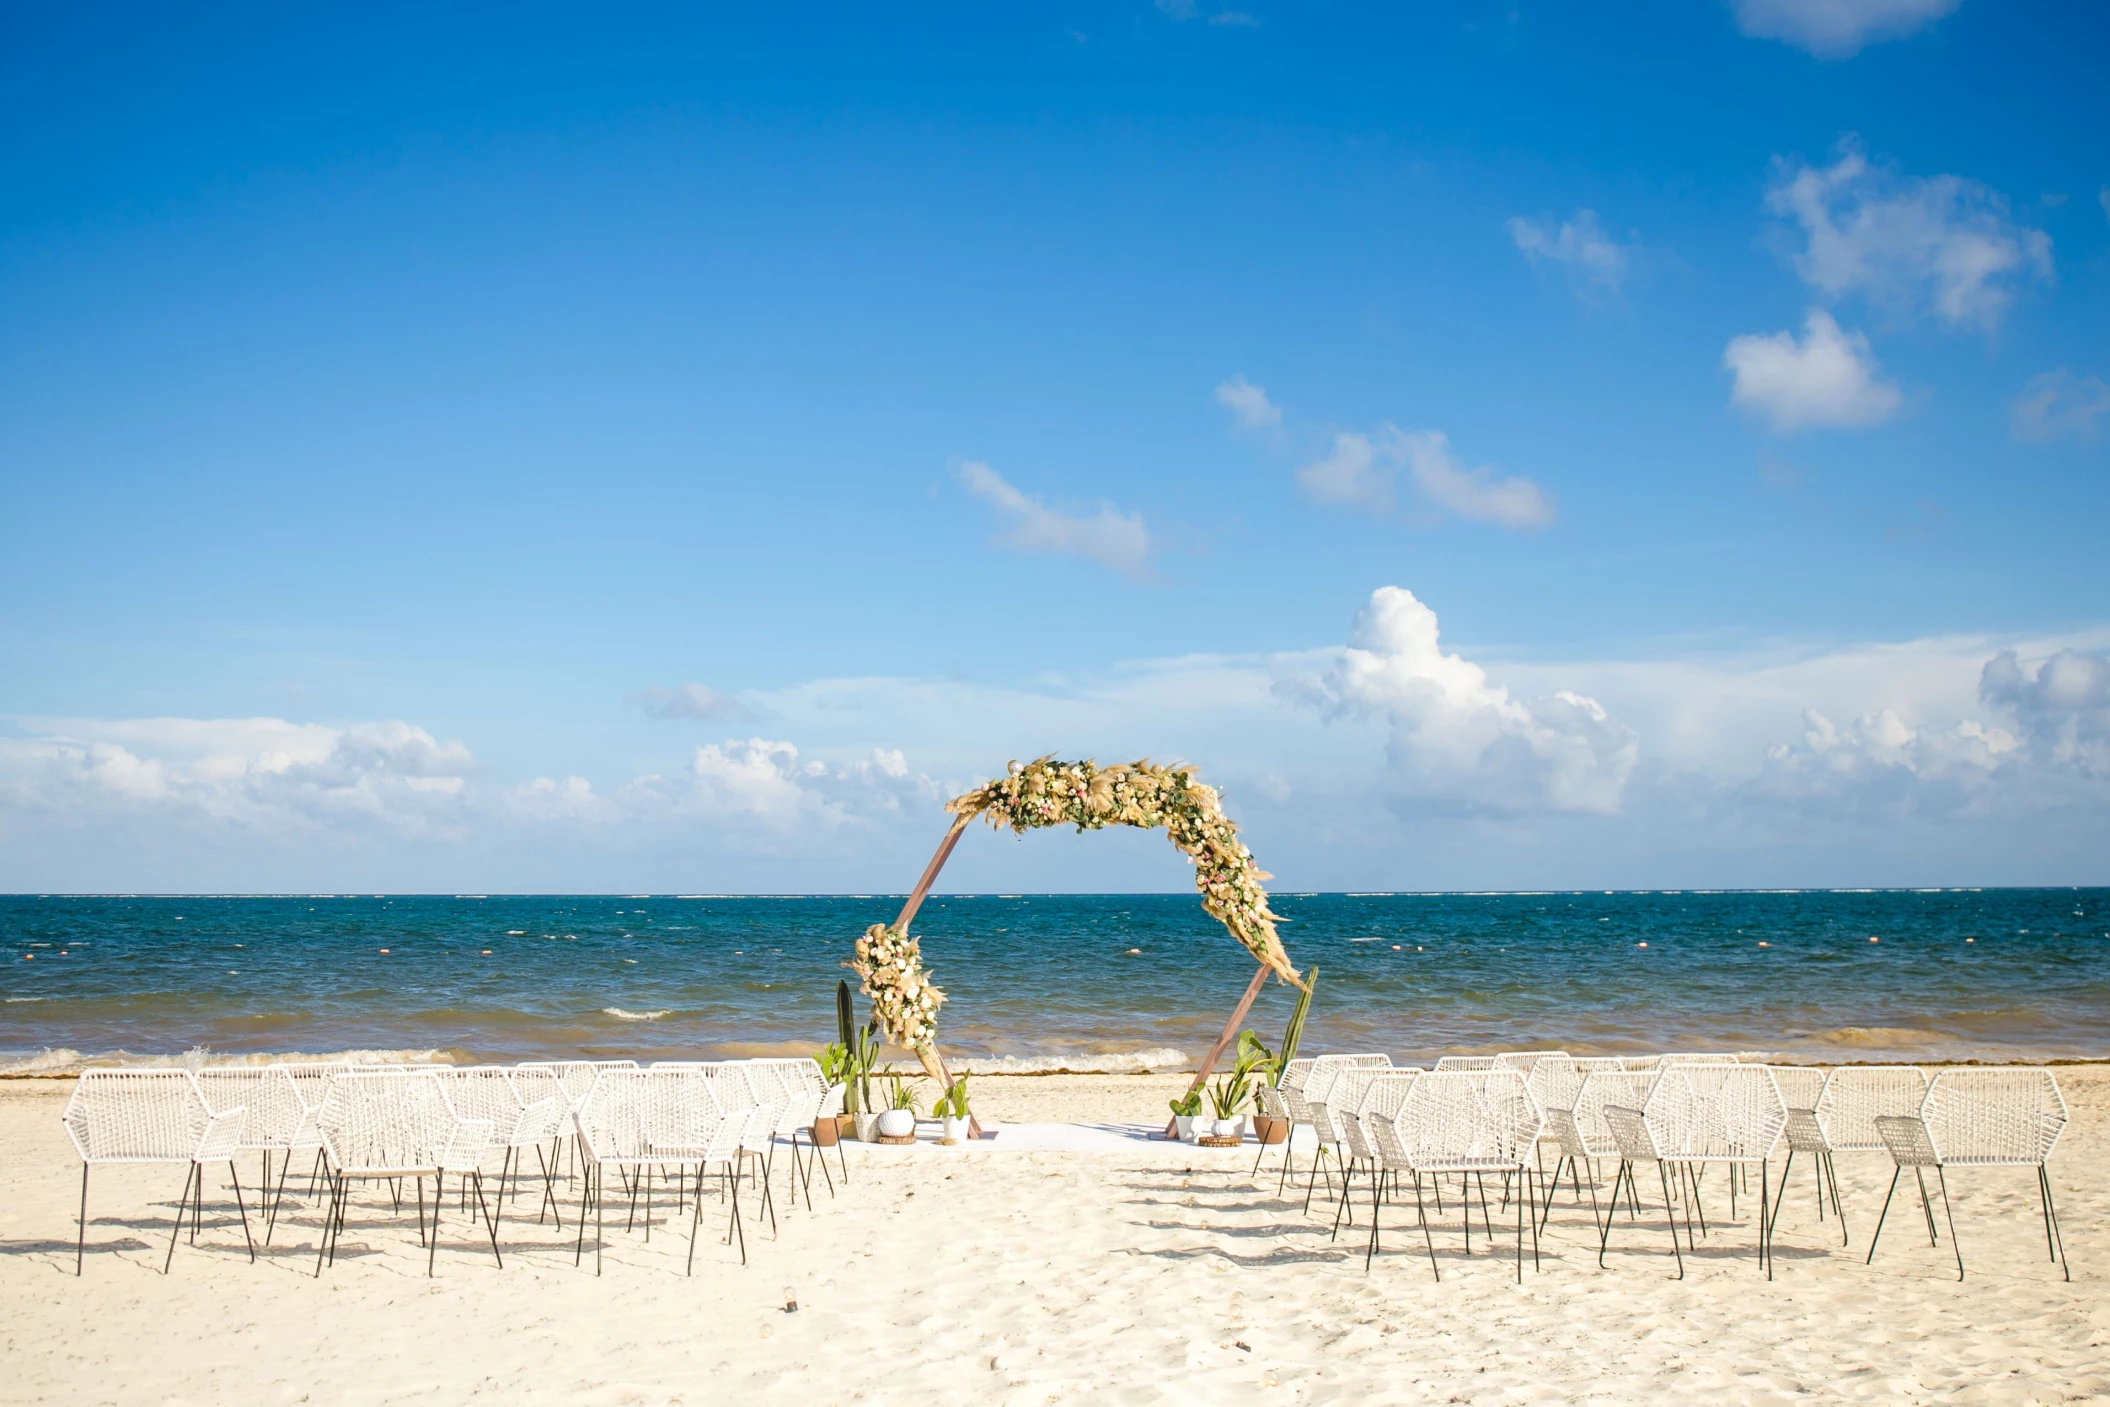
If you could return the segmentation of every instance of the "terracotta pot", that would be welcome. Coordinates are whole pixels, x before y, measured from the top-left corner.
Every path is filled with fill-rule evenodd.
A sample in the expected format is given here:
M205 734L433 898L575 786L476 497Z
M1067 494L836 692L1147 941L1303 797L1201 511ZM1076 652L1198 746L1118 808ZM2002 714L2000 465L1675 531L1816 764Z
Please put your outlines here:
M1287 1140L1290 1132L1290 1120L1273 1117L1255 1115L1253 1121L1255 1134L1259 1142L1265 1145L1281 1144Z
M827 1147L836 1145L839 1138L839 1129L837 1119L831 1118L817 1118L811 1129L812 1141L816 1147Z

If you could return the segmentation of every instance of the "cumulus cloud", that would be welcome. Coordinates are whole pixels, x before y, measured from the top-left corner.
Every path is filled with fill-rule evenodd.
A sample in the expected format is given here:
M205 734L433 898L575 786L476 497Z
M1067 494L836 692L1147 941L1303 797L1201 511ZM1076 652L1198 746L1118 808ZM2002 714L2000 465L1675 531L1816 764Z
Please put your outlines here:
M1258 429L1280 426L1283 414L1282 409L1270 401L1263 387L1248 382L1243 374L1237 374L1218 385L1215 391L1216 400L1231 412L1239 428Z
M1512 217L1507 223L1514 245L1534 265L1551 264L1566 272L1579 292L1617 293L1629 270L1631 252L1605 235L1593 210L1579 209L1572 219L1555 226L1551 219L1536 221L1522 217Z
M1842 142L1836 162L1826 168L1781 160L1766 195L1768 209L1799 224L1805 243L1793 262L1810 285L1833 297L1856 293L1900 311L1927 307L1949 324L1993 328L2011 302L2019 282L2052 278L2051 239L2044 232L2014 223L2006 196L1955 174L1916 179L1870 162L1854 141Z
M1637 759L1637 738L1591 698L1566 690L1531 702L1515 699L1477 664L1441 650L1436 613L1404 588L1388 586L1376 590L1355 619L1350 642L1322 675L1285 673L1277 683L1282 696L1336 717L1379 717L1389 725L1389 757L1393 776L1405 795L1474 809L1615 812Z
M1854 428L1879 424L1897 413L1903 398L1897 387L1881 379L1865 334L1844 332L1828 313L1813 309L1808 315L1800 342L1790 330L1769 335L1751 334L1732 338L1724 352L1724 366L1733 374L1732 403L1766 418L1776 432L1785 434L1808 428Z
M2093 440L2097 420L2110 411L2110 386L2094 375L2076 378L2063 369L2033 377L2010 404L2010 430L2015 439L2041 443L2067 434Z
M1531 480L1519 477L1497 478L1490 467L1467 468L1458 460L1443 432L1405 432L1388 423L1373 434L1345 432L1336 435L1332 454L1300 467L1295 474L1305 494L1320 502L1353 506L1376 512L1389 511L1394 504L1397 480L1402 469L1421 500L1462 517L1514 529L1540 528L1554 520L1554 508L1544 492Z
M663 720L707 720L740 715L747 711L744 705L734 697L699 683L689 682L673 688L653 686L629 697L650 717Z
M1124 514L1103 501L1094 515L1087 517L1068 515L1048 507L1037 497L1023 493L985 463L971 461L960 464L956 476L968 492L994 506L1012 525L997 540L1018 551L1080 556L1138 580L1146 575L1150 541L1140 514Z
M882 813L901 811L908 802L932 804L942 800L940 786L928 777L912 772L901 750L873 749L864 757L833 765L818 759L803 759L793 742L756 738L698 746L684 772L671 777L652 775L638 778L623 789L618 802L643 814L663 812L737 823L756 823L781 832L803 827L833 828Z
M338 727L296 724L273 718L218 720L155 718L134 720L29 720L30 736L0 739L0 809L77 820L134 811L203 817L251 830L284 833L351 824L411 834L445 829L456 821L473 757L460 743L442 743L424 729L397 720Z
M1822 59L1849 58L1870 43L1903 37L1954 11L1962 0L1732 0L1739 28L1748 36L1783 40Z
M2053 653L2031 670L2013 650L2002 651L1987 663L1981 678L1981 696L1988 706L2012 715L2035 760L2046 766L2099 778L2110 778L2110 654L2085 652L2069 648Z

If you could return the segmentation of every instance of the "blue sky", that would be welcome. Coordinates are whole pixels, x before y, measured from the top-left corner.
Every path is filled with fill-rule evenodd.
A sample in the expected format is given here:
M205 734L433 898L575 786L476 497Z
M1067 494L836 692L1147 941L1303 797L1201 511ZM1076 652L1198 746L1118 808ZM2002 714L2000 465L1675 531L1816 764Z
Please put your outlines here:
M14 889L869 890L913 879L948 793L1034 753L1185 756L1221 784L1261 858L1292 888L2064 883L2110 881L2110 138L2110 21L2095 7L1918 0L1697 0L1604 12L1566 6L1193 4L824 7L791 13L431 7L12 10L0 23L0 886ZM1162 888L1186 882L1158 840L1046 839L962 850L961 887Z

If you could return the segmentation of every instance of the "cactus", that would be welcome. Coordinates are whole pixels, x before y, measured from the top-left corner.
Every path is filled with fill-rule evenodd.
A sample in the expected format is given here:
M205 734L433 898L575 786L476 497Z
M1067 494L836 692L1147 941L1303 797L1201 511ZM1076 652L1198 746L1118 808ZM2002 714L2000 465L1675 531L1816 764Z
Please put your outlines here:
M1305 985L1299 993L1287 1027L1280 1052L1272 1063L1270 1085L1278 1088L1289 1063L1294 1060L1319 976L1319 968L1315 965L1307 970Z

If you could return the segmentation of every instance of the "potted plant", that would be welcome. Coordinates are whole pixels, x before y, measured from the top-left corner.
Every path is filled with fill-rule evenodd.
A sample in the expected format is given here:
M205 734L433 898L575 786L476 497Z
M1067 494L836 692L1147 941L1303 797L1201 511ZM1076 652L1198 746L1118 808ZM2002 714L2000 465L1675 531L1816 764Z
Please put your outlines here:
M1269 1088L1279 1089L1291 1062L1295 1060L1319 975L1319 968L1315 965L1307 969L1305 987L1298 995L1284 1035L1279 1054L1268 1054L1251 1032L1244 1033L1240 1040L1240 1056L1244 1055L1248 1037L1257 1052L1264 1056L1254 1068ZM1255 1134L1264 1145L1285 1143L1292 1136L1291 1120L1256 1112L1253 1121Z
M1224 1075L1209 1086L1209 1104L1215 1115L1211 1132L1217 1137L1241 1137L1243 1132L1243 1120L1240 1113L1246 1101L1247 1093L1245 1086L1232 1075Z
M860 1141L872 1141L876 1132L877 1111L874 1107L870 1078L878 1063L879 1051L875 1028L869 1024L856 1030L854 1044L849 1051L845 1081L845 1117L850 1123L853 1136Z
M1231 1079L1243 1096L1251 1100L1255 1109L1252 1118L1253 1133L1263 1143L1277 1143L1287 1134L1287 1121L1271 1117L1262 1112L1266 1106L1260 1101L1255 1090L1256 1081L1265 1080L1276 1059L1252 1030L1245 1030L1238 1037Z
M1197 1089L1169 1102L1175 1123L1178 1141L1193 1142L1198 1135L1195 1126L1202 1110L1203 1094Z
M969 1138L970 1110L967 1085L969 1077L963 1073L956 1077L950 1087L941 1094L933 1106L932 1112L941 1122L943 1143L956 1144Z
M846 1072L851 1054L841 1042L831 1042L820 1051L817 1060L829 1089L821 1107L826 1108L831 1103L844 1108L848 1095ZM817 1147L835 1146L842 1132L840 1117L817 1115L811 1129L812 1140Z
M883 1137L897 1137L912 1136L915 1131L917 1111L917 1091L913 1082L900 1074L890 1074L889 1108L877 1116L877 1133Z

